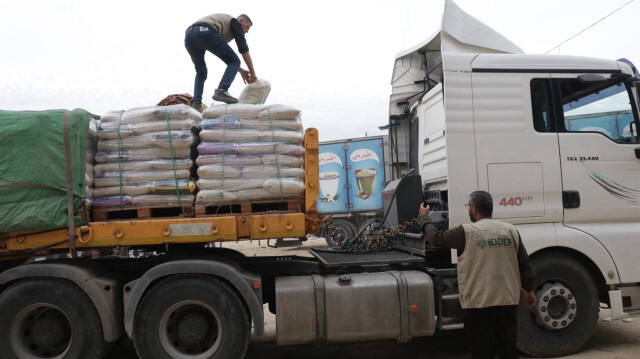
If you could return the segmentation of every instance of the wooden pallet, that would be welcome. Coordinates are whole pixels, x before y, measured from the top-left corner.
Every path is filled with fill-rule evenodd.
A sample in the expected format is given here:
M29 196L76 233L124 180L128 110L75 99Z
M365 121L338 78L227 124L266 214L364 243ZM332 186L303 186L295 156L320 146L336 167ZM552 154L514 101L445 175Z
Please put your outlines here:
M297 200L283 200L261 201L232 202L219 205L214 205L210 204L206 205L195 205L195 217L209 217L218 215L241 214L250 214L270 212L280 213L289 212L297 212L299 209L300 201L296 199Z
M92 213L93 221L122 220L120 219L141 219L164 218L187 217L194 217L194 207L192 203L188 205L178 206L150 206L142 207L124 206L124 208L118 207L93 208Z

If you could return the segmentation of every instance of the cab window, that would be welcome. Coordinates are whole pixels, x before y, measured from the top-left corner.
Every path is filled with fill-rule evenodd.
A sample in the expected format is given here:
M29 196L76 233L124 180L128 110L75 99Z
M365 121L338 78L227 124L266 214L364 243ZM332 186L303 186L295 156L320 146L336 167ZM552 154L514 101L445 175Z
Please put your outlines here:
M565 132L594 132L601 133L617 143L638 143L630 97L630 93L624 83L605 81L593 83L585 83L575 79L561 79L557 80L561 101L563 120L559 121Z
M532 110L534 127L537 132L556 132L555 120L553 114L552 107L553 101L551 89L551 81L548 79L533 79L531 82Z

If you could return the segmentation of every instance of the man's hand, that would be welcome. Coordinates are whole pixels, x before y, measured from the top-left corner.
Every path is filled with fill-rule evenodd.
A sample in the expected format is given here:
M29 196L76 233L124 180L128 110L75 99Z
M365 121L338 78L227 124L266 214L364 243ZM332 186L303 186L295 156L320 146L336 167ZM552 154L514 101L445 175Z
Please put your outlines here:
M257 77L255 73L253 73L249 72L249 76L248 83L251 84L256 82L258 78Z
M424 208L424 203L421 203L419 210L419 215L420 217L424 215L428 215L430 212L430 206L428 205L425 207Z
M239 71L245 84L255 82L255 80L251 81L251 76L250 72L244 69L240 68Z
M523 297L523 301L527 309L531 309L536 303L536 299L535 295L532 291L530 292L526 292Z

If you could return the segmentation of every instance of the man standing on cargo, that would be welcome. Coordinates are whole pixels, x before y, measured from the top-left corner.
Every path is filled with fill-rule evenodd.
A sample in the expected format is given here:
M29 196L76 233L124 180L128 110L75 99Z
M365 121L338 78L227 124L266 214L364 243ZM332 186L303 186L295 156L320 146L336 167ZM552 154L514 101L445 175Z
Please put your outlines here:
M250 18L244 14L234 18L230 15L218 13L203 17L186 29L185 36L185 46L195 66L196 72L194 87L193 107L200 111L202 107L202 97L205 80L207 79L207 69L205 61L205 52L209 51L222 60L227 66L218 87L214 92L213 99L229 104L238 102L238 100L230 95L228 90L235 78L237 72L239 71L245 83L254 83L257 78L247 44L245 39L245 35L253 24ZM241 63L238 57L227 43L234 39L248 69L248 71L240 67Z
M534 282L533 270L518 231L513 225L492 219L493 203L491 195L484 191L477 191L470 194L467 207L472 224L466 224L447 230L438 230L431 222L429 215L430 206L421 205L419 210L421 227L425 238L432 246L457 249L458 258L458 282L461 306L465 315L465 331L471 358L493 358L497 355L501 359L518 358L519 354L516 346L517 336L517 310L521 295L521 287L525 291L523 302L529 310L535 305L536 299L533 292Z

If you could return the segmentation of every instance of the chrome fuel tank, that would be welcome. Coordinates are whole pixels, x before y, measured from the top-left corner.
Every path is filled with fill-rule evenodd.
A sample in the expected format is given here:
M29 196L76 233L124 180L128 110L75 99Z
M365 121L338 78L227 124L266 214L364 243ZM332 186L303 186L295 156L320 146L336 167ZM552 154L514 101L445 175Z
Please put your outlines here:
M319 275L287 277L277 277L276 282L276 311L277 341L279 345L306 344L323 344L344 343L386 339L395 339L399 341L406 341L413 337L433 335L435 328L435 323L433 284L430 276L420 271L390 271L378 273L364 273L323 276Z

